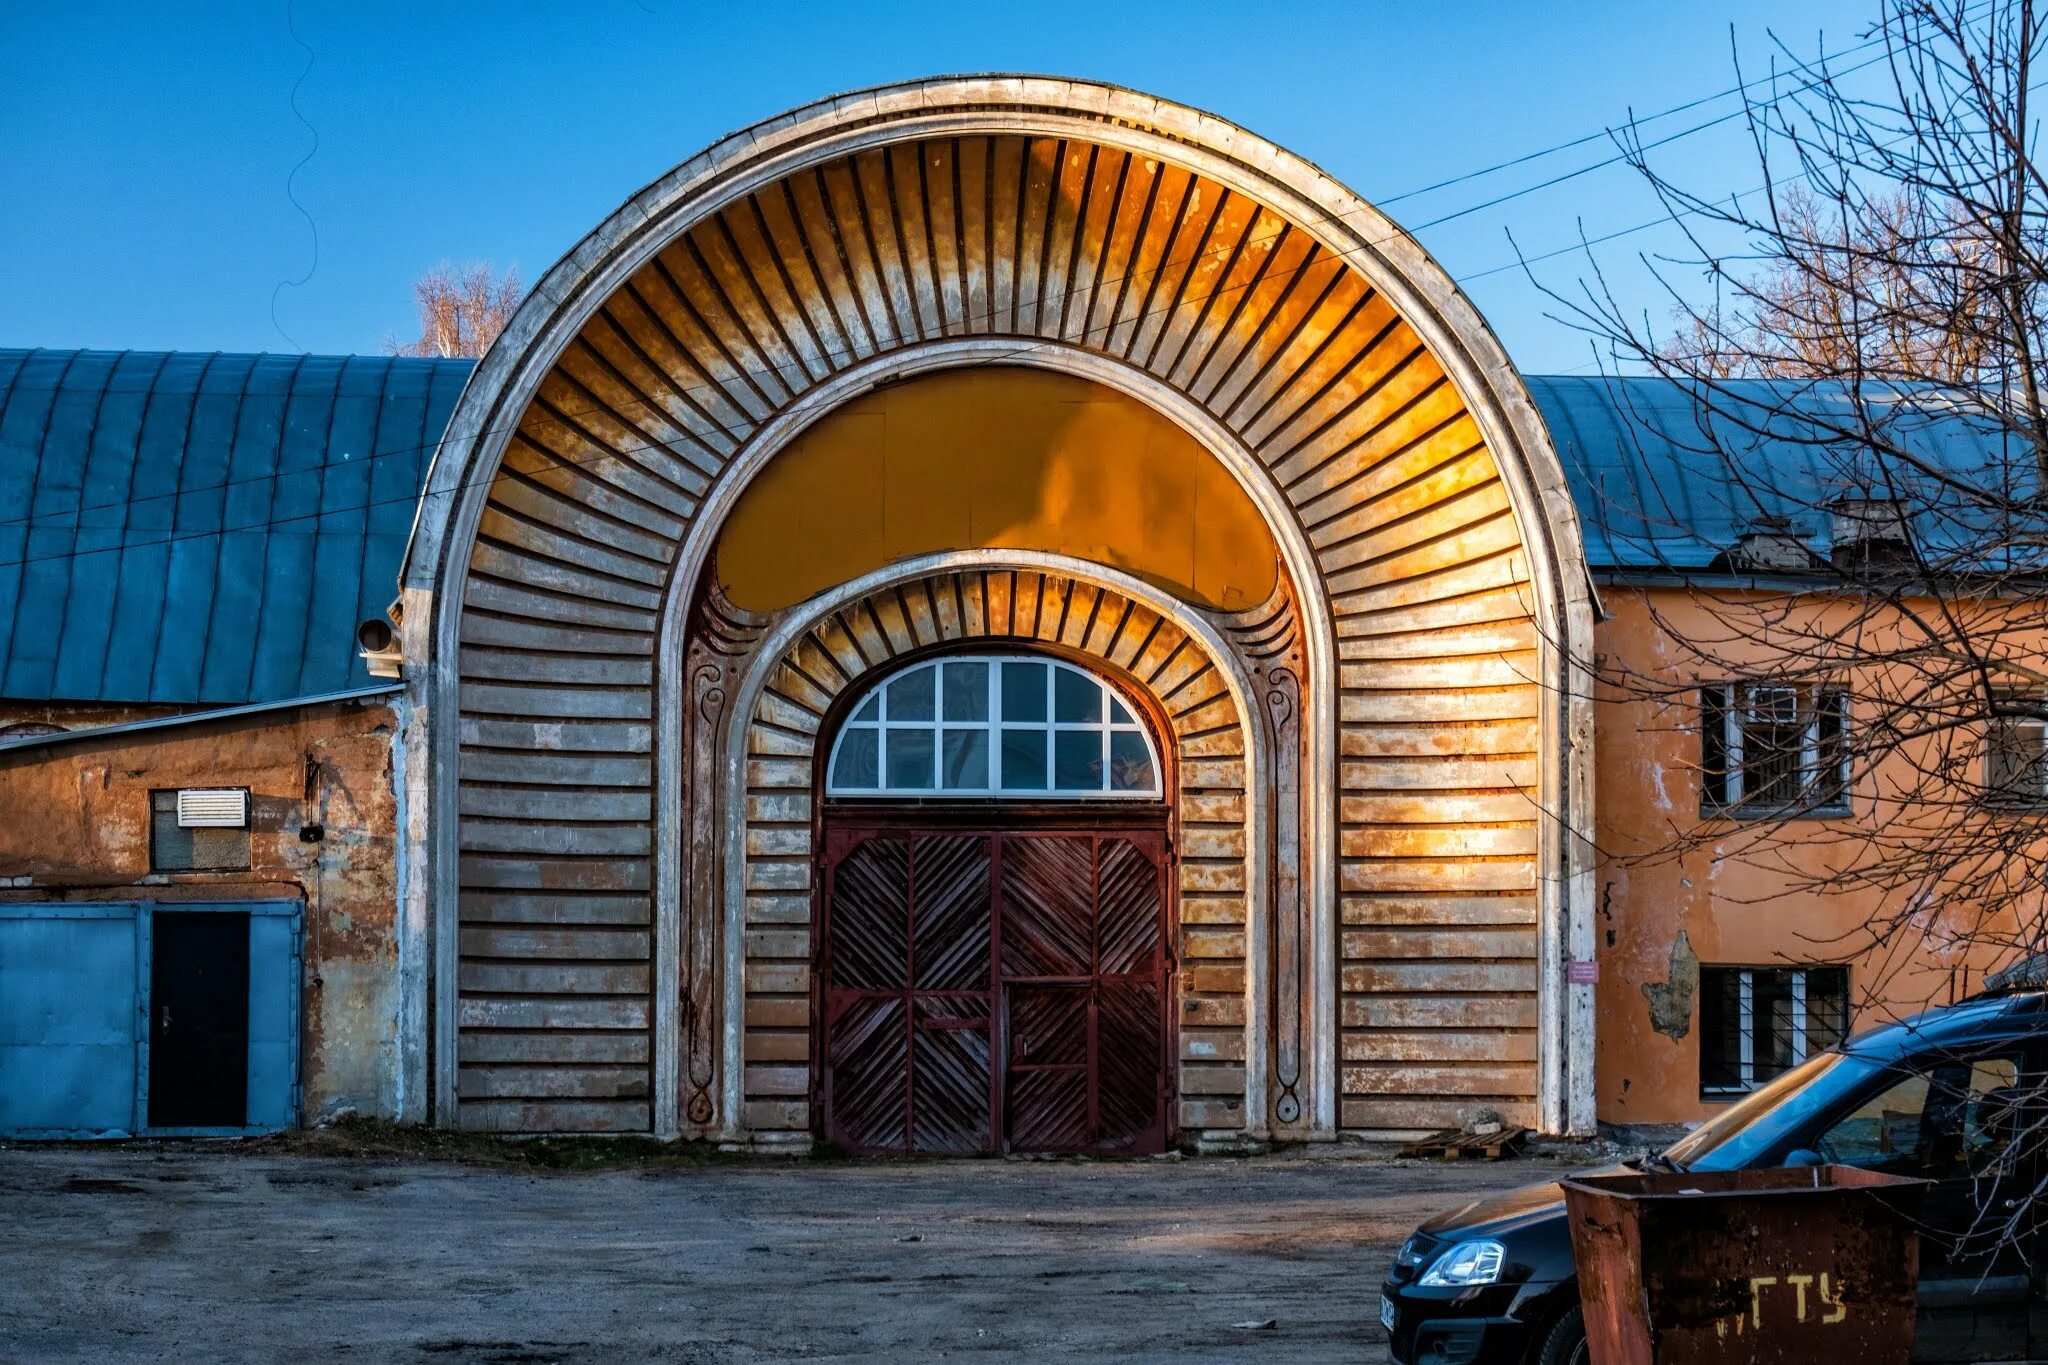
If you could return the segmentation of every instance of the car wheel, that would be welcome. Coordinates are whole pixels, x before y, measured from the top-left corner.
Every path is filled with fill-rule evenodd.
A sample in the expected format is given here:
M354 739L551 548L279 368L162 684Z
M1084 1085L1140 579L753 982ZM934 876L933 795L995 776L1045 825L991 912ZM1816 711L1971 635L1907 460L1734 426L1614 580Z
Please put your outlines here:
M1553 1324L1534 1358L1534 1365L1585 1365L1589 1358L1586 1332L1582 1308L1575 1304Z

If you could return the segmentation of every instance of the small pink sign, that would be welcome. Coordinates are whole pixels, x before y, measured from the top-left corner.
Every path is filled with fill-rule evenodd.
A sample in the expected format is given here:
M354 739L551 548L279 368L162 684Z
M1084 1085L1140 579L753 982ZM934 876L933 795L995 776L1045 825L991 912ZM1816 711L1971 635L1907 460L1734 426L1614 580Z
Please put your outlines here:
M1573 960L1568 962L1567 971L1567 979L1570 984L1596 984L1599 979L1599 964L1596 958L1591 960Z

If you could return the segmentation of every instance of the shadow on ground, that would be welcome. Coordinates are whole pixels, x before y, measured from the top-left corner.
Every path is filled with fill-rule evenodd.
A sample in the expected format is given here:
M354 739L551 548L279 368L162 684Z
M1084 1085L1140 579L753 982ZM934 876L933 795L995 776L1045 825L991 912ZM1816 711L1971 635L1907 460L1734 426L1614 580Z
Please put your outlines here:
M353 1124L225 1148L198 1144L0 1148L0 1358L28 1360L316 1360L514 1362L1068 1358L1134 1360L1383 1360L1376 1290L1393 1249L1419 1219L1487 1191L1556 1176L1553 1160L1450 1164L1320 1156L1130 1162L955 1161L884 1163L748 1158L627 1140L512 1141Z

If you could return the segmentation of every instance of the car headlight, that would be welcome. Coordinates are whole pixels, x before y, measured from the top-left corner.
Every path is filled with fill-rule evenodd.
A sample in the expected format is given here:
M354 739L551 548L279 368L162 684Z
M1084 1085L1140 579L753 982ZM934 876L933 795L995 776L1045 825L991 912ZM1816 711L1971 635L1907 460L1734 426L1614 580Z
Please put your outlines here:
M1395 1258L1395 1264L1403 1269L1414 1270L1422 1265L1425 1255L1422 1240L1419 1236L1412 1236L1398 1248Z
M1489 1284L1498 1280L1505 1257L1505 1248L1499 1241L1476 1240L1458 1243L1438 1257L1421 1279L1420 1284L1426 1286L1467 1286Z

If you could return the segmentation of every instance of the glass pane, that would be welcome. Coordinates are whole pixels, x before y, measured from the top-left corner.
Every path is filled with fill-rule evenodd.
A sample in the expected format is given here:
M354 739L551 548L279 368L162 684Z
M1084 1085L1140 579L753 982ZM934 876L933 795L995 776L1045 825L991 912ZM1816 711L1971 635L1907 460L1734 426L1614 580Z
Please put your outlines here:
M1963 1108L1960 1159L1972 1177L2016 1174L2018 1165L2036 1145L2028 1137L2040 1132L2046 1108L2039 1084L2023 1084L2014 1057L1979 1058L1972 1066ZM1982 1234L1998 1238L1996 1219Z
M1735 798L1730 789L1726 746L1728 714L1727 688L1719 686L1704 688L1701 695L1701 717L1703 802L1711 806L1726 806Z
M1046 770L1047 748L1045 731L1034 729L1007 728L1002 731L1001 782L1006 789L1038 791L1046 789ZM1006 710L1008 680L1006 675Z
M1116 731L1110 736L1111 789L1117 791L1149 791L1156 788L1157 782L1143 736L1136 731Z
M880 693L879 689L867 699L852 718L854 722L874 722L879 720L880 710Z
M1846 1033L1848 1016L1847 973L1845 968L1813 968L1807 970L1806 997L1807 1025L1807 1055L1812 1056L1839 1043Z
M892 721L915 720L930 720L933 716L935 677L936 669L927 665L901 676L890 683L887 690L888 718Z
M878 731L864 729L848 729L841 740L831 779L833 787L844 789L860 789L873 788L879 785L878 749Z
M1740 1010L1740 970L1702 967L1700 988L1700 1064L1702 1089L1709 1091L1741 1089L1739 1057L1741 1027Z
M1102 791L1102 732L1091 731L1059 731L1054 733L1054 765L1053 784L1056 789Z
M888 785L892 788L930 789L933 785L934 736L930 730L921 729L887 730L887 761ZM892 711L894 699L892 691Z
M1821 1140L1817 1149L1827 1161L1867 1169L1907 1175L1922 1174L1923 1117L1928 1106L1929 1077L1912 1075L1870 1100L1837 1122Z
M1119 724L1130 724L1135 723L1134 718L1121 700L1112 693L1110 697L1110 709L1112 722Z
M1809 794L1818 803L1827 804L1838 803L1845 799L1846 718L1846 698L1839 692L1827 691L1816 698L1817 749L1814 755L1813 789Z
M1825 1159L1872 1170L1938 1180L1954 1180L1991 1174L2006 1166L2029 1115L2029 1091L2019 1088L2020 1066L2014 1056L1944 1059L1924 1073L1904 1079L1838 1122L1823 1138L1818 1149Z
M1061 669L1054 672L1054 720L1062 722L1099 722L1102 717L1102 689L1093 679L1075 671Z
M986 729L968 730L949 729L944 732L942 752L942 787L955 790L986 790L988 786L988 737Z
M1046 717L1046 665L1039 663L1007 663L1002 664L1002 719L1006 721L1043 721Z
M1745 804L1771 807L1791 804L1799 798L1804 780L1802 771L1806 744L1806 720L1795 688L1757 686L1748 690L1746 711L1742 718L1742 800Z
M943 718L949 721L981 721L987 719L988 664L980 662L944 664L943 693Z
M1752 970L1752 1043L1754 1080L1760 1084L1788 1071L1795 1063L1793 1051L1795 1016L1791 971Z

